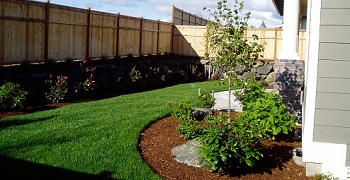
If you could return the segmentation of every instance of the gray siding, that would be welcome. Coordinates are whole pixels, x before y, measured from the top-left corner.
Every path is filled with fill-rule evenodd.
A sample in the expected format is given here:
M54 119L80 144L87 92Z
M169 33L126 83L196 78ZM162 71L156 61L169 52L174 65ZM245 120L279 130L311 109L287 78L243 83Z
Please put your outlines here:
M323 0L322 3L322 8L333 8L340 9L350 7L350 1L348 0Z
M318 72L315 119L314 141L319 142L334 143L341 144L350 144L350 36L348 35L350 31L350 0L322 0L320 35L320 43ZM350 157L350 149L348 145L347 154L347 162L349 165Z

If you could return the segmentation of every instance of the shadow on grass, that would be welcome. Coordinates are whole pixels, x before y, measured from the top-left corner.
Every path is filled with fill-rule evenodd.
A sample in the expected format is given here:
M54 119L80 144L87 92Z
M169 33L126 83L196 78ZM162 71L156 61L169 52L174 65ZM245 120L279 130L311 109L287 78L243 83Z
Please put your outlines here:
M111 179L112 172L103 172L98 175L94 175L77 172L70 170L34 163L22 160L11 158L6 156L0 155L0 179L81 179L90 180Z
M10 120L4 120L0 121L0 132L5 129L10 128L8 127L18 126L34 123L44 121L52 118L56 116L48 116L48 117L36 119L34 120L22 120L18 119Z

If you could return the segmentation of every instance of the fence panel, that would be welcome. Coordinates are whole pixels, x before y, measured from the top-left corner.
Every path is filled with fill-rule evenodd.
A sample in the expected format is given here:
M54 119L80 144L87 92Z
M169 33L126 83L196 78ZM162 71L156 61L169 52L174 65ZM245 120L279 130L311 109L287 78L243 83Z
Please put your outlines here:
M95 57L104 56L109 57L113 56L117 54L117 44L116 40L118 36L117 35L117 23L118 17L117 15L113 15L96 12L91 12L91 16L90 14L91 20L90 27L91 31L90 38L90 52L88 56L91 57Z
M158 53L170 53L172 52L172 48L173 30L173 26L172 24L164 23L161 22L159 25L159 30L158 47Z
M9 1L1 1L0 4L0 64L14 62L12 61L19 62L25 60L31 59L35 59L37 60L43 58L43 54L44 45L43 47L44 38L43 34L39 32L42 31L44 26L45 16L43 12L44 6L36 4L37 3L21 2L20 3ZM26 20L31 19L31 22Z
M142 23L142 37L141 54L147 55L148 54L156 54L157 52L157 47L158 41L157 43L158 35L158 22L153 21L143 20Z
M146 54L167 53L171 52L172 46L172 24L164 22L149 20L141 18L137 18L115 14L94 11L47 3L17 0L0 0L0 65L19 63L25 60L32 62L38 61L42 62L46 59L62 60L66 58L82 59L85 56L95 58L95 57L133 54L134 55Z
M204 57L205 53L207 52L206 33L206 26L197 26L195 27L191 26L187 26L177 25L174 29L174 33L173 52L177 54L183 55ZM253 28L249 28L245 33L245 38L250 42L254 42L253 38L253 34L257 35L259 38L257 42L264 45L265 50L261 54L265 60L274 60L278 59L278 55L282 52L282 41L283 33L282 29L275 29ZM299 55L302 60L304 60L305 52L306 33L305 30L300 30L299 37Z
M174 6L173 5L172 12L172 21L174 25L182 25L199 26L204 26L207 24L207 20L203 18L185 11L178 8Z
M123 16L120 16L120 21L119 19L120 24L119 29L120 27L119 34L119 53L125 55L130 54L135 55L139 53L140 43L141 20L136 18L132 18Z
M205 55L207 43L206 42L206 34L207 30L206 26L176 26L174 29L174 37L173 52L176 54L184 55L189 56L195 56L204 57Z
M62 60L66 58L82 58L86 53L86 46L87 10L82 10L74 8L67 7L55 5L51 5L49 12L49 22L48 49L48 58L53 59Z

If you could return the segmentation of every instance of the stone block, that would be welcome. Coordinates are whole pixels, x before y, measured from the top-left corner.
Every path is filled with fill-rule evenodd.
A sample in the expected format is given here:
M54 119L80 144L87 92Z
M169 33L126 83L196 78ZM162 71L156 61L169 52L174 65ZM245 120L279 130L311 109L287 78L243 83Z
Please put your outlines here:
M312 176L318 173L322 173L322 164L316 163L306 162L306 176Z

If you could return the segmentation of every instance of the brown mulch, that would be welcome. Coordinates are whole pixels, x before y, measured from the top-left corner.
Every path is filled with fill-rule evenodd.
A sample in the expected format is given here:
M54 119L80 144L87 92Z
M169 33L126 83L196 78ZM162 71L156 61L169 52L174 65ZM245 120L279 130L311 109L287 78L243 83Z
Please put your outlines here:
M257 162L253 168L244 168L233 170L230 172L224 174L214 173L206 169L193 167L179 163L174 160L174 155L171 154L171 149L175 147L186 143L187 141L182 139L180 135L175 131L178 124L177 120L172 117L166 117L166 118L159 120L147 127L141 135L139 147L140 151L145 162L157 173L165 179L248 179L252 179L256 180L265 179L271 180L290 179L312 179L305 176L305 168L297 165L292 159L292 149L295 147L301 147L301 143L294 139L293 134L285 135L276 138L276 141L266 141L262 143L263 145L262 152L264 156Z
M293 139L293 135L291 134L278 137L276 141L266 141L262 143L263 147L262 152L265 156L259 160L253 168L245 168L234 170L225 174L213 173L206 169L192 167L176 162L173 155L171 153L171 149L175 147L187 143L176 131L178 123L173 117L167 117L157 121L146 128L140 136L139 149L144 160L154 171L165 179L248 179L256 180L265 179L271 180L290 179L312 179L305 176L305 168L297 165L293 162L291 154L294 147L301 147L301 143ZM39 106L29 107L20 111L14 111L0 112L0 120L10 116L26 114L56 108L70 104L78 102L73 102L53 103Z

